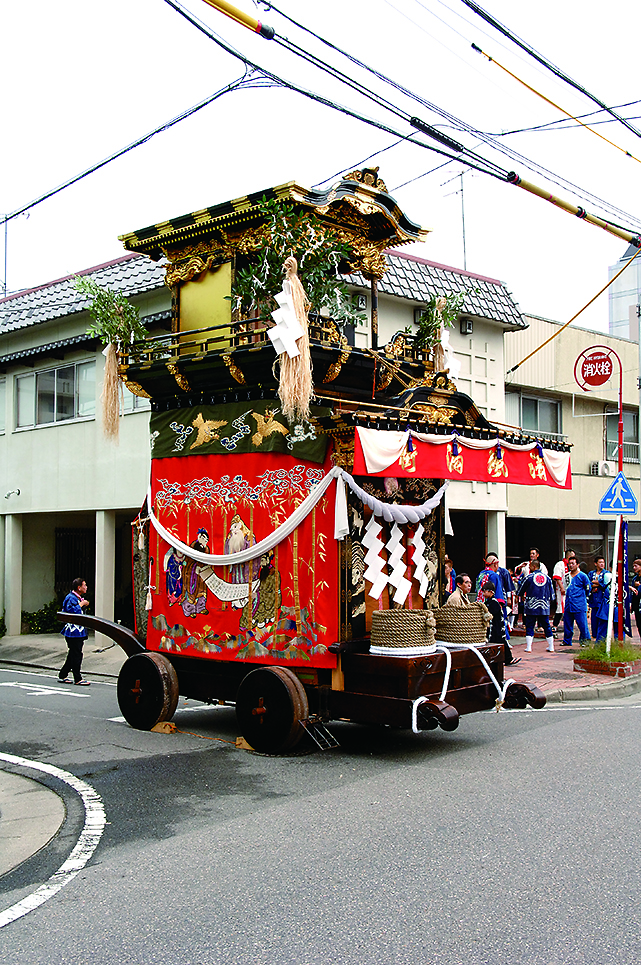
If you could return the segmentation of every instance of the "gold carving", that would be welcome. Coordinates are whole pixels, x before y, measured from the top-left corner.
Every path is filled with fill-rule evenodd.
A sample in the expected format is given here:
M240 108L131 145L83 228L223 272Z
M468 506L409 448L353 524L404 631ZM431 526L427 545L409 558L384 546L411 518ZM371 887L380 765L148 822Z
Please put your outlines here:
M139 397L150 399L153 397L149 393L144 390L140 384L129 380L124 375L122 379L128 390L133 394Z
M341 336L340 340L341 344L341 353L338 360L330 365L324 378L323 381L326 384L335 380L338 376L343 366L347 361L352 350L352 346L349 345L345 336Z
M452 407L442 406L438 406L428 403L417 403L412 406L412 411L424 412L428 417L428 422L439 425L450 425L453 419L457 414L458 410Z
M244 375L240 369L232 360L231 355L223 355L222 358L230 373L235 380L240 384L245 384L246 382Z
M337 435L333 436L334 446L331 456L332 463L350 473L353 471L354 457L355 436L353 432L347 437Z
M173 375L178 386L185 392L191 391L188 381L177 368L176 364L167 361L166 366L171 375Z
M343 175L343 179L356 181L372 187L381 192L388 193L387 187L384 181L378 177L379 166L370 168L358 169Z

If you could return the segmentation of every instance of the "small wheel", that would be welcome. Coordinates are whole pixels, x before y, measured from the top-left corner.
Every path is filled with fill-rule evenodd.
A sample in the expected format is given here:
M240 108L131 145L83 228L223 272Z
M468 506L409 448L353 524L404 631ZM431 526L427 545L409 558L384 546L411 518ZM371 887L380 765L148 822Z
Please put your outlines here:
M253 749L268 753L279 753L292 749L302 738L304 730L300 722L310 716L306 693L298 677L286 668L265 666L250 672L241 682L236 697L236 715L243 736Z
M124 662L119 674L117 688L118 703L122 713L128 723L136 729L149 730L161 721L170 720L176 710L179 694L179 685L175 669L169 660L159 653L148 651L133 655Z

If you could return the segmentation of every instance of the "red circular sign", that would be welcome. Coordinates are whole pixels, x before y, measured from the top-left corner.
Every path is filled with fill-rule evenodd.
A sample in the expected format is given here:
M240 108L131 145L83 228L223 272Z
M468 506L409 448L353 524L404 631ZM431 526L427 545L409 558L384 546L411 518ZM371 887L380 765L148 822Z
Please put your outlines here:
M581 353L576 361L574 373L577 383L586 390L589 386L593 388L601 386L610 380L613 374L614 364L610 350L603 348L590 348Z

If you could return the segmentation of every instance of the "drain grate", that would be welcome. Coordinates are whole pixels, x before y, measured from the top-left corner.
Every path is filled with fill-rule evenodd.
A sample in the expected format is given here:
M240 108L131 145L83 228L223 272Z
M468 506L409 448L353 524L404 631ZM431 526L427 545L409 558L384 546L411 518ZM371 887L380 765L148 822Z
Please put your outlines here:
M551 671L535 675L538 679L568 680L576 680L577 678L574 672L570 673L566 673L559 671Z

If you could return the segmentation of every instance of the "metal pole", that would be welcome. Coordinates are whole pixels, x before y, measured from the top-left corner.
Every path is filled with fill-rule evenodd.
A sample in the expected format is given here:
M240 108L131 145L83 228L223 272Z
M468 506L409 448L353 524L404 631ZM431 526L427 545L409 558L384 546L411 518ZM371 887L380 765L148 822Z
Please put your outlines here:
M462 222L463 251L464 270L468 269L467 268L466 257L466 238L465 225L464 202L463 172L460 176L461 184L461 200Z
M376 277L372 274L371 279L371 349L378 350L378 296L377 281Z
M623 642L623 559L621 533L619 531L619 539L615 548L617 556L617 588L618 620L617 637L619 642ZM621 358L619 358L620 375L619 394L618 448L618 471L623 472L623 440L624 434L622 396L623 384L623 375ZM619 516L619 525L621 520Z
M617 567L616 567L621 528L622 516L616 516L615 533L613 551L612 569L611 573L612 579L610 586L610 591L606 645L606 653L610 655L612 639L615 593L617 590Z

